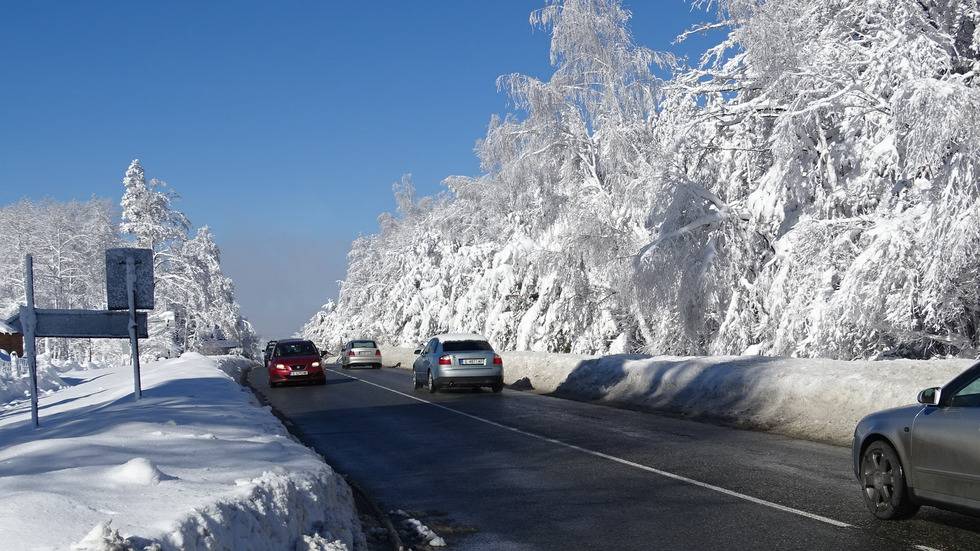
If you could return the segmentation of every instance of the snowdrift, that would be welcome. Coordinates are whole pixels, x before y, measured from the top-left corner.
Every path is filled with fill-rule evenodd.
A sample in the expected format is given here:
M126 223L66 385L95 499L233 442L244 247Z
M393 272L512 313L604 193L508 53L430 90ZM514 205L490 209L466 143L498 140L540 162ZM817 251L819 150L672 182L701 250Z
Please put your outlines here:
M161 550L353 550L366 548L350 487L314 452L292 438L267 407L260 407L253 395L236 381L238 371L254 365L250 361L228 357L215 358L192 354L142 366L142 399L134 400L132 367L62 372L59 378L70 386L40 396L40 429L32 427L29 400L9 401L0 413L0 527L4 527L0 550L54 549L75 551L155 547Z
M920 390L944 384L977 361L968 359L852 361L755 356L679 357L633 355L597 356L528 352L503 352L505 384L563 397L637 408L644 408L753 429L768 430L791 436L841 445L849 445L858 419L873 411L914 403ZM383 349L386 362L410 369L415 356L410 348Z

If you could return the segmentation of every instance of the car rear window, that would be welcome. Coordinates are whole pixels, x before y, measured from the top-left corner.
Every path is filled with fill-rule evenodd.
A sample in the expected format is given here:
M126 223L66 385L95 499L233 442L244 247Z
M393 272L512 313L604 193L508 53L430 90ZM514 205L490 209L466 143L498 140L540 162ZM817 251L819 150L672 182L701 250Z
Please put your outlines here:
M443 351L447 352L462 351L492 351L493 349L487 341L473 340L460 340L456 341L447 341L443 343Z
M352 341L352 348L377 348L377 347L374 341L370 341L364 340L366 341Z

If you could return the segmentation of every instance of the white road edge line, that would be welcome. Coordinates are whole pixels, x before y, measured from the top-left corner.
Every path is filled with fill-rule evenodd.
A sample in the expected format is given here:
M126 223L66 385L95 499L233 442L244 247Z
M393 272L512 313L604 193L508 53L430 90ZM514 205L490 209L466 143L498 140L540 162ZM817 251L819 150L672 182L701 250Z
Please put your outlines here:
M336 373L388 391L471 419L526 436L534 438L615 462L661 476L767 507L797 515L841 528L852 528L850 524L812 513L782 505L745 494L672 473L600 452L502 424L445 406L428 400L341 372Z

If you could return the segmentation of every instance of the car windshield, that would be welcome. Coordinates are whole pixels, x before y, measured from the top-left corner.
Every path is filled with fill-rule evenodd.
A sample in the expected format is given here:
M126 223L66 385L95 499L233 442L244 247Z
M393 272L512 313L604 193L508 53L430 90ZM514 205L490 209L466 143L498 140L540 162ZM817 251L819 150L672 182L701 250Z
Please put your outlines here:
M306 342L302 342L298 343L279 344L277 348L277 356L283 356L312 355L316 355L316 350L312 343Z
M443 351L446 352L471 351L492 351L493 349L487 341L475 340L459 340L455 341L447 341L443 343Z
M364 340L366 341L352 341L352 348L377 348L374 341Z

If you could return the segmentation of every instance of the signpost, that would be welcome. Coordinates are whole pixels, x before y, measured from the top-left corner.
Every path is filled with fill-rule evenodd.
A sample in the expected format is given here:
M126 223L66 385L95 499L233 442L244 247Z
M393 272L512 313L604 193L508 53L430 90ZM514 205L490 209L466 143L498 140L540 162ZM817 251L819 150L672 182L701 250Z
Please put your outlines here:
M140 372L137 329L137 309L153 309L153 264L152 249L117 248L106 250L106 267L107 301L110 310L129 310L128 332L130 340L134 378L134 395L138 401L141 396Z
M138 401L141 396L138 347L138 338L148 338L147 314L136 309L153 309L153 270L152 249L118 248L106 250L106 274L108 311L40 309L35 308L32 255L28 254L25 260L25 289L27 306L20 306L18 319L25 342L25 354L28 359L31 382L32 419L35 427L39 426L35 337L130 338L134 376L134 395Z
M35 338L36 334L36 316L34 306L33 264L31 255L27 253L25 261L25 287L27 307L20 307L20 315L23 326L22 333L25 339L25 352L27 356L30 379L30 390L32 410L32 420L35 427L39 426L38 413L38 387L37 383Z

